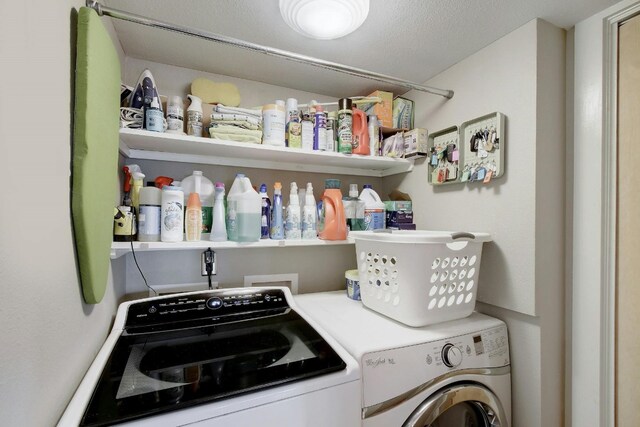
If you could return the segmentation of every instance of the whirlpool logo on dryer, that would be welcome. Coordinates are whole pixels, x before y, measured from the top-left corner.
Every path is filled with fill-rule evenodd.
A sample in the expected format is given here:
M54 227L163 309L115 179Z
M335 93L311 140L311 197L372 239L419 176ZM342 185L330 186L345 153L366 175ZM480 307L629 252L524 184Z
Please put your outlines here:
M365 360L365 364L367 367L376 368L380 366L391 365L395 365L396 363L394 359L395 358L391 358L379 357L377 358L370 358Z

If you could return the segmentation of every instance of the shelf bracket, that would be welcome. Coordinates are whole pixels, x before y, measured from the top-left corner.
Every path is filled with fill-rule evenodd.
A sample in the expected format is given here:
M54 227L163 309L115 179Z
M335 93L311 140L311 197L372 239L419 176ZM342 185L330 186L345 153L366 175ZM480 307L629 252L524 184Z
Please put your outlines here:
M443 89L422 85L406 80L383 74L334 62L324 60L280 49L257 44L243 40L205 31L156 20L105 6L96 0L86 0L86 6L93 9L101 16L108 16L112 18L139 24L150 27L170 31L189 36L233 46L284 59L367 79L399 86L409 89L434 94L450 100L454 94L453 90Z

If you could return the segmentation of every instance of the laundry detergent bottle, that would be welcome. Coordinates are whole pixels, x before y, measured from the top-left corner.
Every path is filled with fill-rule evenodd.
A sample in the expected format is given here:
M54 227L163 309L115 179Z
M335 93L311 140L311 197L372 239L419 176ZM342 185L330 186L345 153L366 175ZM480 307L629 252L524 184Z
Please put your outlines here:
M366 114L361 110L357 108L353 108L353 154L370 155L369 133Z
M254 242L260 240L260 235L261 198L258 192L252 186L248 177L244 176L238 177L237 175L236 179L240 185L233 184L228 197L228 206L229 218L233 216L235 222L234 227L234 234L229 236L229 240L241 242Z
M261 239L269 239L271 216L271 202L268 196L267 191L267 187L264 183L260 185L261 207Z
M327 179L325 182L325 190L322 197L322 207L319 220L320 229L319 234L319 239L330 240L345 240L347 237L347 228L343 203L342 200L342 194L340 190L341 182L337 179Z

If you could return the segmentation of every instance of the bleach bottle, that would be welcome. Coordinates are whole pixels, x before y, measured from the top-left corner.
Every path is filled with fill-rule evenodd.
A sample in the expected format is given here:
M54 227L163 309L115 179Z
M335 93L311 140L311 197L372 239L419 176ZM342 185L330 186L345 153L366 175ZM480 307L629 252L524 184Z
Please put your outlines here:
M385 228L385 206L376 192L372 188L371 184L365 184L362 191L359 196L359 199L365 203L365 220L366 230L369 231Z

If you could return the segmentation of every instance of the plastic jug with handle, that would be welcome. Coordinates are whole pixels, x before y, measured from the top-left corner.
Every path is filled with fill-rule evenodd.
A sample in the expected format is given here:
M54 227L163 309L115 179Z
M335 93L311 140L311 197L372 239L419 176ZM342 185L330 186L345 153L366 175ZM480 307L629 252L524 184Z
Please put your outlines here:
M351 153L363 155L370 155L369 134L366 114L361 110L357 108L353 108L353 129L352 133L353 141L353 149Z
M251 242L260 240L261 230L261 203L262 199L258 192L253 188L248 177L238 174L232 186L227 199L228 205L228 217L232 225L230 228L228 222L228 236L229 240L241 242Z
M322 208L320 213L319 224L320 229L319 238L326 240L345 240L347 237L347 228L343 203L342 200L342 194L340 190L340 180L336 179L327 179L325 182L325 190L322 197Z

